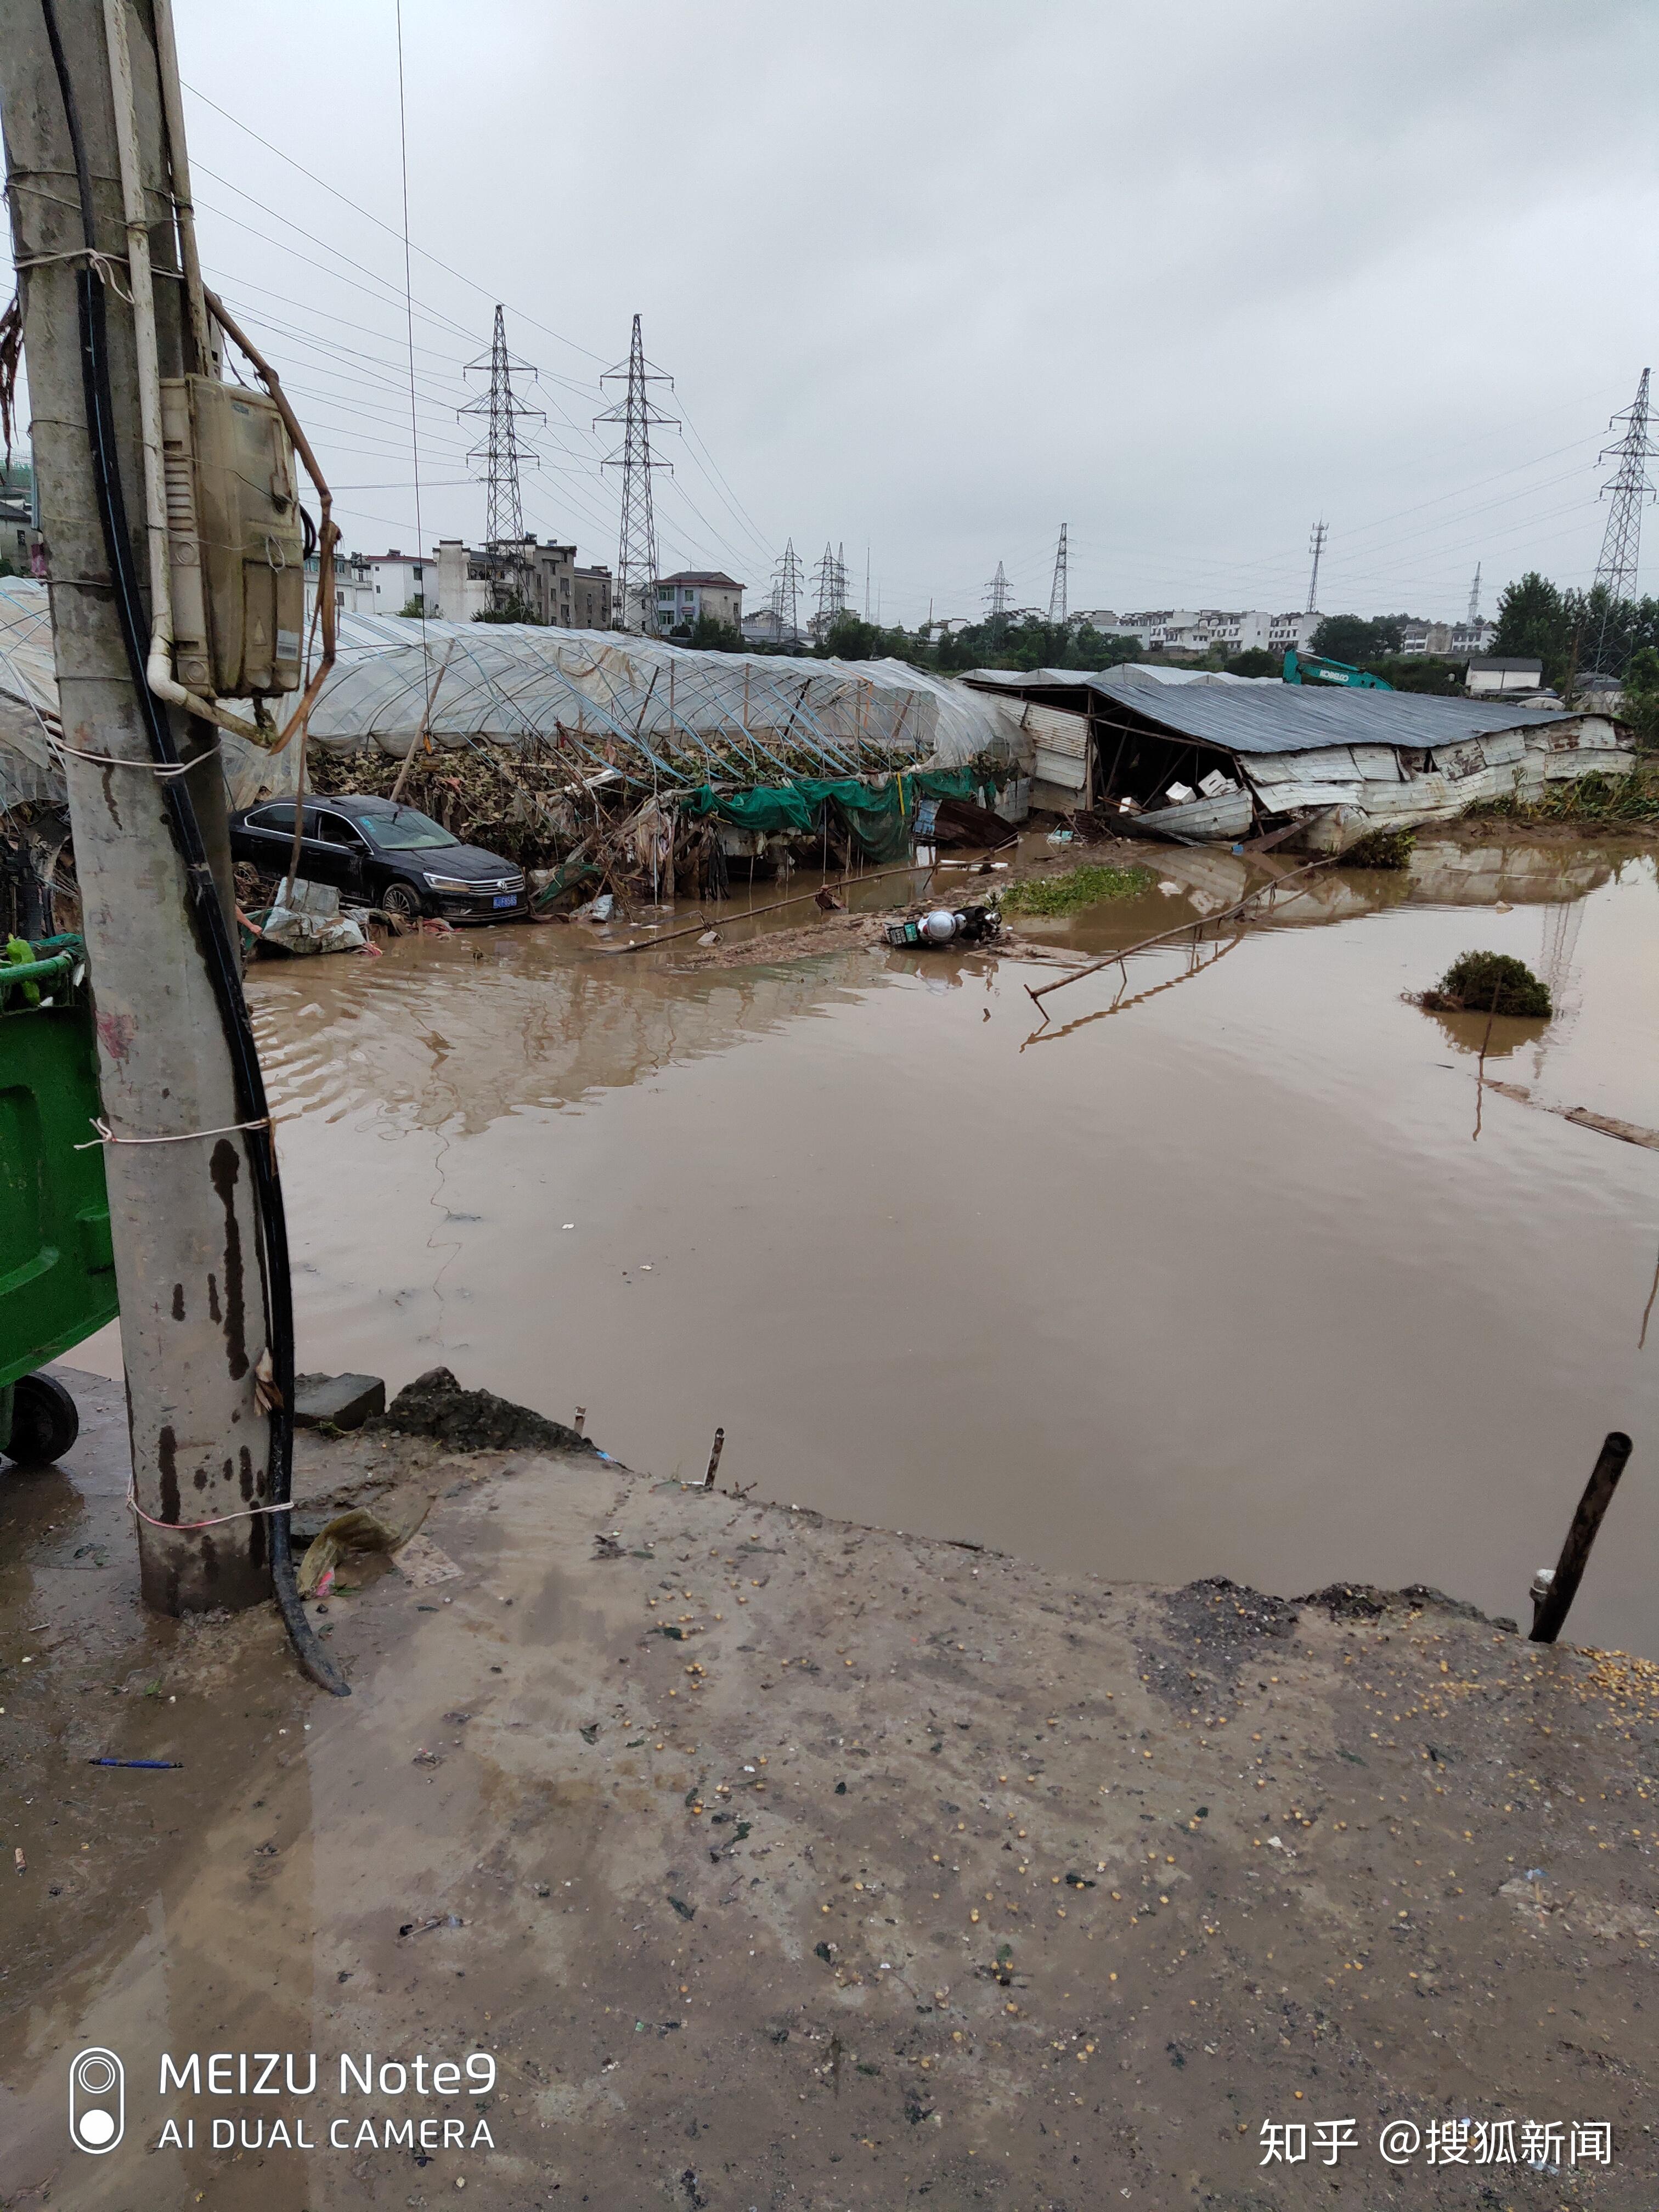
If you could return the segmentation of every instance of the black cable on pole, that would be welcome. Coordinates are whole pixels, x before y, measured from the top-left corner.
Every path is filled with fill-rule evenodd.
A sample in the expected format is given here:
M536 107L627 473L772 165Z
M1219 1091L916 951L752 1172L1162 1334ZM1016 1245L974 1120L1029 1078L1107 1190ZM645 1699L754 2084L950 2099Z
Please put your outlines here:
M159 778L170 830L183 864L187 901L229 1053L240 1118L262 1125L244 1132L264 1263L261 1271L266 1330L277 1403L270 1414L270 1503L284 1506L291 1498L295 1348L289 1258L273 1128L237 959L191 795L182 775ZM114 426L103 283L91 260L76 272L77 311L87 428L102 535L137 704L153 757L158 765L179 765L168 716L147 681L148 629L127 526ZM314 1681L338 1697L351 1694L307 1621L295 1579L288 1512L269 1513L272 1572L277 1601L301 1665ZM90 173L53 0L40 0L44 21L62 98L76 168L84 241L90 254L97 252Z

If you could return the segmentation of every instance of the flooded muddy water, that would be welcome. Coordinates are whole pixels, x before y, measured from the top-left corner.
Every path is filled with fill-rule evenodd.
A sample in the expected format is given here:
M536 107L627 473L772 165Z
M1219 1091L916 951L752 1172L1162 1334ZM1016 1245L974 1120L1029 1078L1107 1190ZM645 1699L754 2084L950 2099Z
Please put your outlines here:
M398 941L381 957L261 966L249 984L282 1129L303 1365L380 1371L393 1388L434 1364L563 1419L585 1405L590 1434L635 1468L700 1477L716 1423L726 1430L721 1479L856 1519L963 1539L1117 1577L1176 1582L1217 1572L1288 1595L1336 1579L1432 1583L1498 1613L1524 1616L1532 1571L1553 1559L1604 1431L1629 1429L1638 1450L1572 1620L1574 1638L1658 1653L1659 1156L1560 1119L1571 1108L1659 1125L1659 901L1651 854L1607 846L1423 846L1408 878L1336 873L1243 937L1147 952L1053 995L1045 1024L1024 988L1058 972L1025 955L851 951L783 965L686 973L680 945L615 959L580 926ZM1021 932L1054 950L1099 953L1236 900L1261 867L1218 852L1150 848L1146 896ZM1517 954L1552 984L1553 1022L1493 1024L1486 1066L1531 1104L1478 1088L1484 1020L1429 1016L1404 1000L1470 947Z

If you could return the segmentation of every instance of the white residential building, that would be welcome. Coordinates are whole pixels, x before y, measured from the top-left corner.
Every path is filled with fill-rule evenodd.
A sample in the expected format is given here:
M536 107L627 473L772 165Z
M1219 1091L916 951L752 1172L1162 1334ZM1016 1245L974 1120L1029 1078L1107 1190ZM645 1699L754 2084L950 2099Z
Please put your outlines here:
M1322 617L1317 614L1272 614L1259 611L1186 610L1175 609L1129 613L1115 619L1117 632L1133 635L1148 649L1200 655L1219 647L1231 657L1254 649L1280 654L1291 647L1305 647Z
M742 595L745 587L722 572L681 571L656 580L657 625L659 635L692 628L702 617L738 632L743 623Z
M374 613L397 616L412 601L422 600L428 616L437 615L438 566L435 559L417 554L406 555L393 548L383 556L357 556L368 572L374 589Z
M1301 652L1310 649L1314 634L1323 618L1317 611L1310 613L1294 612L1273 616L1270 620L1266 649L1277 655L1292 649Z
M1542 688L1542 663L1540 659L1513 657L1486 657L1472 659L1466 672L1466 688L1472 696L1507 692L1537 692Z
M337 613L372 614L380 611L376 605L374 580L368 562L363 556L345 554L337 548L334 561L335 599ZM307 627L314 612L319 562L314 552L305 561L305 605Z
M1401 654L1408 656L1431 656L1462 659L1488 653L1496 625L1482 618L1471 624L1467 620L1455 623L1408 622L1402 629Z

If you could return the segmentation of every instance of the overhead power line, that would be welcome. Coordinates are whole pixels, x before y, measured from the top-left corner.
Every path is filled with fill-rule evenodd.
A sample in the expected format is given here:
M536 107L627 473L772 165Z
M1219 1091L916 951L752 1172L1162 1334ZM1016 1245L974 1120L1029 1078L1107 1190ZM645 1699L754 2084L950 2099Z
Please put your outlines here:
M340 191L338 188L300 162L194 86L185 83L183 88L309 180L403 244L405 234ZM411 250L455 279L489 297L487 287L410 241ZM604 357L516 308L513 310L521 319L591 360L600 362Z

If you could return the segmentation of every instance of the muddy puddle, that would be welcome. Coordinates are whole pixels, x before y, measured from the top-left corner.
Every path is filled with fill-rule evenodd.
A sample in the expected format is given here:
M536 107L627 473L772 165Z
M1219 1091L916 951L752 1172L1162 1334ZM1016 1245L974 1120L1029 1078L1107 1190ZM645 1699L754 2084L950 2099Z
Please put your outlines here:
M250 988L282 1130L303 1365L380 1371L395 1386L434 1364L566 1419L579 1404L604 1446L635 1468L700 1476L716 1424L726 1430L720 1478L854 1518L975 1541L1115 1577L1175 1582L1216 1571L1287 1594L1341 1577L1436 1584L1499 1613L1523 1614L1532 1571L1553 1557L1604 1431L1628 1428L1638 1454L1572 1622L1575 1637L1656 1653L1659 1156L1560 1119L1572 1107L1651 1127L1659 1123L1659 903L1651 853L1610 846L1422 843L1411 877L1331 874L1250 933L1144 953L1050 997L1046 1024L1026 992L1057 972L1030 955L911 955L866 947L782 965L687 971L696 939L618 958L587 928L514 929L395 943L382 958L259 967ZM1021 922L1032 945L1095 956L1235 902L1266 870L1226 854L1141 848L1146 892L1067 921ZM1555 1021L1494 1025L1486 1066L1532 1103L1478 1089L1484 1022L1430 1017L1403 1000L1472 946L1517 954L1552 984ZM740 916L776 893L759 884L720 921L727 941L779 924Z

